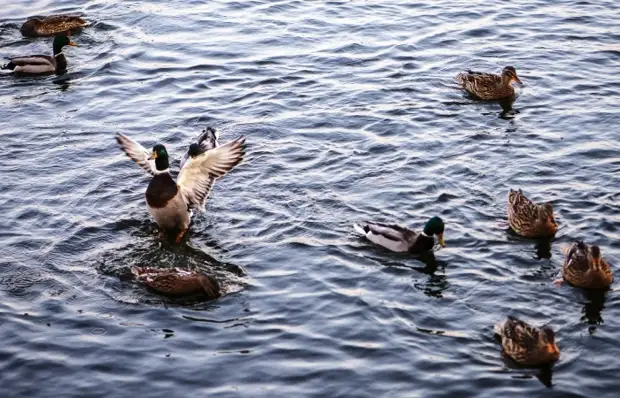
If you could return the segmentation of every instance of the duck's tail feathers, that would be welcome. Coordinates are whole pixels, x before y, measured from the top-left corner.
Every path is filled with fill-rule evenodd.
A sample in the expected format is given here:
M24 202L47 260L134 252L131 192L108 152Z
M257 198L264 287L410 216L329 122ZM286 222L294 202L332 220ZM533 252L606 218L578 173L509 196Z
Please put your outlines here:
M131 269L130 268L132 274L137 277L141 276L144 272L144 268L142 267L136 266L132 266Z
M2 65L1 69L3 69L14 70L14 69L16 66L13 62L9 61L9 62L3 65Z
M500 335L498 336L503 336L503 332L505 321L504 321L494 325L494 330L495 334Z
M369 226L356 223L353 225L354 230L360 234L366 236L369 231L368 227Z

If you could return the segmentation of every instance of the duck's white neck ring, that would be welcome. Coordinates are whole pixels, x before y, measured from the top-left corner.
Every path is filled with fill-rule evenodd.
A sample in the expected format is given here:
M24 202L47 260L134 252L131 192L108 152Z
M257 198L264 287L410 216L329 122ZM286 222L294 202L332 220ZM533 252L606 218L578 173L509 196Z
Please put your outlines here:
M169 173L169 168L162 170L155 170L155 174L160 174Z
M54 55L54 57L57 57L61 55L64 55L62 51Z

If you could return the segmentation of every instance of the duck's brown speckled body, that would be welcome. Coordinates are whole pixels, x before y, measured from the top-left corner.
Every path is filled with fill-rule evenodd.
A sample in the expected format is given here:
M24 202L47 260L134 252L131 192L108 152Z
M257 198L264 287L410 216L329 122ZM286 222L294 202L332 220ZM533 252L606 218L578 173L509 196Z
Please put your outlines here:
M501 338L501 342L504 353L511 358L518 364L526 366L538 366L548 364L557 361L560 356L560 351L555 342L555 334L553 330L547 327L541 329L532 326L510 315L507 319L495 326L495 333Z
M552 204L547 203L541 204L537 204L528 199L521 190L515 191L511 189L508 196L508 201L507 214L510 227L518 234L524 237L532 238L553 237L557 231L558 226L555 220Z
M41 18L29 18L22 26L20 30L23 36L30 37L38 37L53 36L62 32L69 32L84 27L87 23L84 19L78 16L66 15L52 15Z
M599 246L589 246L581 241L572 244L568 249L563 266L563 278L571 284L578 287L593 289L602 289L607 288L613 283L613 274L610 266L602 257Z
M475 97L482 100L496 100L514 96L514 89L511 82L522 83L517 75L515 68L511 66L506 66L501 75L473 71L469 70L459 74L456 77L457 82L468 92Z
M219 298L221 295L220 285L216 279L208 275L182 268L164 268L142 267L132 267L131 270L137 281L158 292L165 295L176 296L203 295L211 299Z

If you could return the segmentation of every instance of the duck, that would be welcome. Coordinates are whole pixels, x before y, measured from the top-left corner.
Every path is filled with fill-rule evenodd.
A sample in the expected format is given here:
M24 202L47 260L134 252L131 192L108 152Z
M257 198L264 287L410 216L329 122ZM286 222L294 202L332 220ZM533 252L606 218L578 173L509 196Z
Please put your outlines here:
M20 28L22 35L30 38L52 36L62 32L68 32L72 30L84 27L87 23L84 19L78 16L66 15L52 15L42 18L29 18Z
M435 216L429 219L420 233L399 225L371 222L357 223L353 225L355 231L362 235L372 242L394 252L418 254L432 250L435 243L434 236L437 236L440 247L445 247L444 234L445 225L443 221L440 217Z
M560 356L560 351L555 340L556 339L555 332L550 327L536 328L519 319L509 315L504 321L495 325L494 328L495 333L501 338L501 342L504 353L518 364L525 366L540 366L556 362Z
M604 289L609 287L613 281L613 275L610 265L602 257L600 247L595 245L589 246L581 240L570 245L567 250L563 266L563 279L572 285L577 287L589 289Z
M508 197L508 205L507 209L508 221L511 229L519 235L528 238L541 238L554 236L558 229L558 225L555 220L553 208L551 203L537 204L527 198L523 193L521 189L517 191L510 189Z
M215 299L221 297L221 288L219 283L214 277L184 268L179 267L169 268L161 268L132 266L130 271L138 282L159 293L170 296L178 296L203 295L210 299Z
M67 46L77 46L77 44L70 40L67 34L63 33L55 36L53 43L53 56L43 55L33 55L11 58L9 63L3 66L2 69L8 69L17 74L30 75L36 75L61 74L65 72L67 68L67 63L66 58L63 52L63 47Z
M178 230L175 241L178 245L188 229L194 209L205 211L205 204L215 180L224 176L243 160L245 153L245 140L243 136L218 147L210 149L194 157L181 168L176 183L170 173L169 156L164 144L156 144L150 152L140 144L128 137L119 133L116 137L117 142L128 157L134 161L152 176L151 180L146 190L145 194L148 211L162 230L168 231L173 230Z
M469 93L478 99L485 100L496 100L514 96L514 89L511 82L522 83L517 75L516 70L513 66L506 66L503 70L501 75L481 72L477 72L469 70L463 73L459 73L456 77L456 81Z

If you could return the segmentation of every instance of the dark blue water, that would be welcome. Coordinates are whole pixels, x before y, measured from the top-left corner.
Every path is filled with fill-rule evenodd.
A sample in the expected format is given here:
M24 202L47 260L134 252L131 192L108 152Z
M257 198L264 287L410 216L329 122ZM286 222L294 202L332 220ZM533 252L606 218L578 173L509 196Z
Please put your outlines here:
M51 52L50 40L21 38L18 27L29 15L83 12L92 25L73 38L80 46L65 49L70 69L63 77L25 78L0 75L0 174L0 387L2 396L59 397L293 396L400 397L613 397L618 395L620 300L615 288L601 296L551 284L562 267L562 247L578 237L599 244L610 263L620 264L620 238L618 210L620 69L620 3L612 1L548 1L494 2L433 0L421 1L189 1L6 1L0 9L0 49L3 56ZM195 218L186 245L162 245L144 203L145 173L119 151L113 137L119 131L149 146L164 142L177 164L188 143L208 124L219 128L223 142L245 134L249 159L216 184L205 214ZM514 369L503 361L491 327L510 313L538 325L549 324L557 331L562 356L550 375L529 369ZM375 249L353 235L351 223L367 219L397 222L419 228L434 214L446 220L446 247L425 262ZM123 277L132 265L197 267L222 279L226 296L213 302L178 302L159 297ZM520 239L505 230L506 199L509 188L520 188L534 200L553 202L561 229L551 245ZM496 103L476 103L457 89L453 76L465 68L495 72L514 64L524 84L512 109L504 110Z

